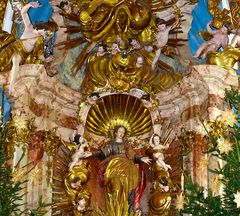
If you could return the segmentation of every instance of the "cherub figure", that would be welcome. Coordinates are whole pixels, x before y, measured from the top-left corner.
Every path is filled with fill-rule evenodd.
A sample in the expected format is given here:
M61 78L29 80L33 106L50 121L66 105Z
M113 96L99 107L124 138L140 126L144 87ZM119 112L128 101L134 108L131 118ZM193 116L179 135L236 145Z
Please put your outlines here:
M206 58L207 54L210 52L216 52L219 48L223 47L224 49L228 44L229 40L228 39L228 31L227 27L223 25L219 30L212 30L210 26L211 25L213 21L212 20L205 26L207 27L207 31L213 36L212 38L201 45L198 49L194 57L196 58L203 57L201 58Z
M136 67L139 68L143 67L144 62L144 58L142 56L138 56L136 62Z
M155 56L152 62L152 70L154 70L157 62L160 56L162 48L167 45L170 30L171 30L177 26L179 22L178 21L178 20L173 24L169 26L167 26L165 21L159 18L156 18L155 23L156 21L157 29L158 29L155 43L154 44L156 47L157 48L155 52Z
M75 207L74 211L74 215L78 216L82 216L87 214L88 216L88 213L86 213L90 210L91 194L87 189L82 189L78 194L76 200L74 202Z
M89 95L89 97L87 99L90 105L91 104L92 105L96 103L96 102L100 97L100 93L95 91L96 92L91 93L91 95Z
M44 50L42 50L43 39L46 35L46 34L51 32L57 30L57 24L52 20L50 20L46 23L42 23L38 22L33 26L31 22L30 23L30 18L28 14L30 8L38 8L42 6L37 2L31 2L25 5L21 10L21 14L22 18L25 28L22 35L19 39L12 40L5 44L4 40L0 39L0 63L1 67L0 68L0 72L8 71L11 67L10 79L9 92L10 95L14 95L14 86L15 80L19 71L19 65L24 64L28 57L32 53L36 54L36 57L43 62L49 62L53 60L53 56L49 55L47 58L43 54ZM2 31L0 31L3 36L13 37L14 36Z
M112 42L111 50L111 54L114 55L116 55L119 51L120 53L120 47L119 49L118 43L114 42L113 44Z
M107 46L105 44L101 43L98 45L98 49L97 56L101 57L105 55L108 50L107 51Z
M166 145L165 146L161 144L161 140L159 136L157 134L153 134L150 140L150 145L153 149L153 158L155 159L157 166L166 170L167 171L168 169L172 169L170 165L165 163L164 160L165 159L163 154L162 152L169 147L169 143Z
M81 136L80 135L79 141L80 145L79 146L76 150L76 151L72 156L72 161L73 162L69 163L69 171L72 171L73 167L78 165L80 166L82 165L82 161L81 159L85 157L85 150L88 146L88 144L86 140L87 139L85 139Z
M137 39L133 38L134 39L129 39L129 44L131 45L130 52L133 50L138 50L142 49L142 47L140 43Z
M72 12L72 9L70 4L68 0L66 1L62 0L64 1L61 1L59 5L56 5L56 6L65 12L69 14Z

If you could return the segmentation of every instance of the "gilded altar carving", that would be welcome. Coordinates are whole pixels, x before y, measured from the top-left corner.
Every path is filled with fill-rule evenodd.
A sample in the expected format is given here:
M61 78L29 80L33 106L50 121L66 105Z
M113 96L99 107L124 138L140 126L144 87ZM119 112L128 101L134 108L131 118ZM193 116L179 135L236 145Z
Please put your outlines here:
M72 212L76 215L95 215L104 216L111 215L120 216L124 215L135 216L146 212L150 215L168 215L170 211L170 206L172 201L171 194L176 188L171 179L170 174L172 167L165 160L165 154L175 137L173 132L167 125L163 128L159 125L155 125L153 129L155 133L150 139L152 125L151 116L149 112L142 104L141 100L129 95L123 94L113 94L102 98L98 98L91 102L87 117L83 119L78 129L74 134L73 143L63 143L57 154L55 162L55 169L53 179L53 198L54 204L53 211L53 215L59 215ZM148 195L148 208L141 206L140 202L145 193ZM84 109L84 104L82 104L79 113ZM145 95L143 101L148 98Z
M139 0L135 1L101 1L95 0L90 2L80 1L71 1L70 8L62 7L64 17L78 23L78 25L66 25L66 32L70 34L74 33L83 32L78 38L71 39L60 43L56 46L62 46L62 49L70 49L81 44L84 47L79 54L72 68L73 75L76 75L83 65L86 66L86 73L85 78L81 86L81 92L85 95L89 95L95 91L128 91L133 88L143 89L147 93L154 93L162 91L174 85L181 79L181 75L179 74L167 63L160 60L159 45L164 36L164 44L161 45L161 50L163 54L171 57L177 56L171 47L181 46L181 40L177 34L181 32L182 12L175 2L154 1L148 2ZM168 20L163 20L158 18L156 13L173 7L173 13L174 17ZM135 40L142 46L139 48L135 48L131 41ZM72 8L78 8L78 13L74 12ZM191 1L187 1L184 5L193 3ZM154 60L154 66L151 64Z
M194 57L201 58L206 58L206 63L216 65L222 67L226 69L232 73L234 73L234 67L235 63L239 62L239 47L238 49L239 41L239 19L240 19L239 15L240 9L238 1L226 1L229 7L229 11L225 8L221 9L219 5L222 1L208 1L208 9L209 13L214 17L207 25L207 32L200 30L199 35L206 41L198 49ZM230 33L234 34L233 40L229 42L229 35ZM224 50L220 52L219 49L223 48ZM218 29L216 30L210 27L211 26Z
M7 4L8 1L7 0L3 0L2 2L1 0L0 7L0 26L2 29L3 25L4 17Z
M235 48L230 45L228 45L224 50L223 52L212 52L208 54L207 59L207 63L209 64L213 64L224 68L228 70L232 73L234 73L234 69L233 68L235 64L235 63L240 61L240 50L239 48Z
M221 0L216 0L218 1L213 0L209 0L208 3L208 10L210 14L214 17L213 22L213 26L216 28L221 28L224 23L229 22L231 23L231 29L235 29L238 28L238 25L240 17L239 15L240 10L239 1L237 0L232 0L231 3L232 4L229 4L229 0L228 3L230 7L230 10L225 9L220 9L219 6L221 2Z

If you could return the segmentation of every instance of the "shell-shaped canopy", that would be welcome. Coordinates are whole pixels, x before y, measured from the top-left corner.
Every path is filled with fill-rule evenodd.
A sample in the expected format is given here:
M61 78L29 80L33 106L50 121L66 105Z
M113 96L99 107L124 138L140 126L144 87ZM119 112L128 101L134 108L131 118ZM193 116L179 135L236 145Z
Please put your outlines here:
M114 94L112 95L104 96L97 101L97 103L92 106L89 111L86 123L86 126L88 131L97 135L109 137L113 137L113 131L116 126L120 125L124 126L127 130L127 137L141 135L150 131L152 127L152 123L151 116L149 111L143 104L141 100L137 98L130 95L122 94Z

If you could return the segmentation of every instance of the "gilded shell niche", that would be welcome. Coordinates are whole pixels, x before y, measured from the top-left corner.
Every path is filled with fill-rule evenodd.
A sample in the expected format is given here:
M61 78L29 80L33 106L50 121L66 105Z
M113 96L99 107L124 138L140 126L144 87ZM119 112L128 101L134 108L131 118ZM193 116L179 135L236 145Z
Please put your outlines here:
M98 100L96 104L95 104L90 108L86 122L86 127L88 132L94 133L94 134L107 137L111 137L112 135L110 131L113 131L114 127L118 125L122 125L126 127L128 132L127 136L137 136L141 135L150 131L152 127L152 123L151 116L149 111L143 104L140 99L137 98L130 95L124 94L115 94L111 95L105 96Z

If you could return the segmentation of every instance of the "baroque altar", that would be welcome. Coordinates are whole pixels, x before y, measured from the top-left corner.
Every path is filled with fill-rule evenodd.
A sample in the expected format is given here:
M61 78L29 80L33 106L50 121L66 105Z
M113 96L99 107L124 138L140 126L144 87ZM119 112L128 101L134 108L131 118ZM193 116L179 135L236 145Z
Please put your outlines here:
M43 1L38 4L10 0L16 17L21 16L21 9L30 4L29 18L34 28L40 16L40 23L48 23L43 36L43 48L33 49L24 62L20 61L14 78L14 63L0 74L0 82L11 106L11 118L4 125L5 138L0 147L5 149L13 170L14 182L23 182L24 187L23 196L18 211L23 211L27 215L39 210L39 200L47 203L45 215L97 215L101 216L176 215L181 209L179 202L184 191L184 179L189 176L206 190L214 186L214 175L209 173L208 168L216 169L218 161L208 158L207 164L205 154L209 144L205 137L205 132L202 124L204 120L213 120L225 110L225 91L239 88L238 76L235 68L239 60L238 19L230 20L227 15L222 18L213 3L209 1L209 14L213 17L212 22L205 23L209 34L201 30L195 39L201 36L205 41L196 48L193 43L187 44L191 40L185 31L195 32L194 26L189 24L197 18L191 15L192 9L196 12L203 2L197 4L193 1L182 0L176 1L82 1ZM10 33L1 32L0 37L10 40L9 44L26 39L17 38L16 30L26 35L19 25L27 25L23 15L22 20L14 24ZM223 43L230 33L224 33L225 24L235 36L232 42ZM45 7L47 22L43 21L37 10ZM11 53L7 49L9 45L3 44L0 51L5 49L5 53ZM217 43L215 34L221 35L223 41ZM189 48L198 56L196 61L190 53ZM232 2L232 12L239 10ZM224 32L210 32L212 27ZM11 59L15 59L17 52L13 50ZM1 4L2 10L7 11L7 5Z

